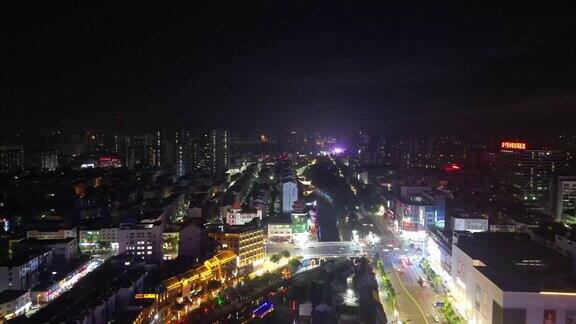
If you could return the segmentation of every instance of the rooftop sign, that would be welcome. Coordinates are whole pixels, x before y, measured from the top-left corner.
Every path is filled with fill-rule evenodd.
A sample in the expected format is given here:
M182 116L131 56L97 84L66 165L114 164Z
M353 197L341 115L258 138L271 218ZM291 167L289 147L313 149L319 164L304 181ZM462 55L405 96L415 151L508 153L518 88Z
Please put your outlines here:
M502 142L501 144L501 148L504 149L508 149L525 150L526 148L526 143L522 142Z

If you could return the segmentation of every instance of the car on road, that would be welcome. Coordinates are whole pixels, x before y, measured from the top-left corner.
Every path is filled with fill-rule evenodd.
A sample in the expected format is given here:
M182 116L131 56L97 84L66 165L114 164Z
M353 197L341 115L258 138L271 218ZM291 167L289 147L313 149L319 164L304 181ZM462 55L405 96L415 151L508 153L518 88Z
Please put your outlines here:
M436 301L434 304L435 307L442 307L444 306L444 302L442 301Z
M439 323L440 321L440 320L438 316L434 316L433 318L435 323Z

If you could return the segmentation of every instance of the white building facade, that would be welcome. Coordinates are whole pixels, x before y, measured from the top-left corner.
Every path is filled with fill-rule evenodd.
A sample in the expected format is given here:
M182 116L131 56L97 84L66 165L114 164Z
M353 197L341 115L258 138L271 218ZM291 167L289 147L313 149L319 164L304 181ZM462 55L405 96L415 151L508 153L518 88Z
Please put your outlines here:
M149 222L143 221L144 222L132 224L120 224L119 231L119 252L120 254L125 252L136 257L151 263L161 263L163 259L163 252L162 248L163 240L163 230L162 221L153 221Z
M282 183L282 211L285 213L291 213L292 211L294 202L298 200L298 186L296 181L288 181Z

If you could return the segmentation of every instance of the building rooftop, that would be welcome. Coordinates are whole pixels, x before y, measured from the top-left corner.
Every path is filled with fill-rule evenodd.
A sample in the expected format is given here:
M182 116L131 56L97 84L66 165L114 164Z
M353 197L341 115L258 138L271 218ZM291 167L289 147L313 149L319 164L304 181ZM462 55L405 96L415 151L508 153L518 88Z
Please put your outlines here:
M398 200L407 205L428 206L434 206L434 204L433 200L429 199L425 196L421 194L413 194L408 196L402 197L398 197Z
M515 233L490 233L485 232L459 236L456 246L475 260L479 260L485 266L475 266L479 271L504 291L529 292L576 292L576 277L574 273L574 264L572 260L550 248L532 241L528 235Z
M271 218L270 217L267 221L267 224L291 224L292 222L292 220L290 216L288 215L281 215L283 216L279 216Z
M261 224L259 218L255 218L251 221L243 225L227 225L229 224L217 225L207 226L208 231L212 233L242 233L260 229L262 229Z
M44 254L50 251L50 249L38 249L27 253L19 254L16 255L12 258L0 263L0 267L7 267L9 268L23 265L28 262L32 259Z
M25 290L5 290L1 292L0 293L0 304L3 304L11 301L16 299L25 294L29 291Z
M58 239L42 239L26 238L20 242L24 243L29 246L36 246L34 245L40 246L56 244L58 244L69 243L77 239L74 237L68 237L70 238Z
M48 305L40 310L27 320L31 322L40 323L56 323L73 322L82 317L83 313L94 306L102 303L102 300L106 300L109 295L123 286L134 282L140 279L146 273L139 271L124 271L115 269L110 262L106 262L94 271L88 274L83 278L71 289L64 293Z

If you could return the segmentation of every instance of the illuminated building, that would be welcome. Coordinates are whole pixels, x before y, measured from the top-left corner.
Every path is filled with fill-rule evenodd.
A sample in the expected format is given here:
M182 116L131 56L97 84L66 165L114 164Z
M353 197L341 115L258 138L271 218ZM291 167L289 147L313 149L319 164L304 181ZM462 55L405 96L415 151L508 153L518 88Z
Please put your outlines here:
M250 222L254 219L262 219L262 210L260 209L242 210L239 200L235 200L233 204L226 212L225 216L226 224L231 225L243 225Z
M244 225L229 226L225 225L221 230L209 232L209 236L219 243L222 248L226 249L230 249L238 255L239 259L239 268L256 265L264 259L264 232L259 223L256 220L248 224Z
M548 202L549 196L549 187L552 174L559 171L560 162L562 157L562 152L555 150L538 150L528 149L527 143L505 142L501 142L501 149L498 160L500 180L502 187L506 193L510 193L516 199L528 205L537 206L543 206Z
M282 183L282 212L288 213L292 212L294 203L298 200L298 186L296 181L292 178L286 178Z
M576 223L576 176L555 176L551 178L550 191L550 199L549 203L551 215L558 221L569 223Z
M83 229L79 230L79 240L80 250L83 252L89 251L91 249L96 247L99 242L109 243L112 250L113 254L117 254L119 246L119 227L109 227L111 228L89 229Z
M576 284L573 273L574 267L573 261L548 247L532 241L527 235L510 233L476 233L459 236L452 246L452 280L449 284L456 308L468 323L488 324L497 323L555 323L545 321L548 316L552 316L557 323L569 323L568 318L576 315Z
M282 218L277 217L270 219L267 223L267 238L270 240L286 241L290 241L292 237L292 223L290 218Z
M227 170L230 163L229 158L228 130L217 129L210 131L208 147L208 153L209 163L210 169L213 174L219 174L224 172Z
M117 168L122 166L122 165L119 159L114 157L106 156L101 156L103 157L98 157L97 162L97 166L103 168Z
M40 228L26 231L27 238L40 239L38 240L55 239L60 239L73 238L77 237L77 231L76 227L72 226L65 226L57 228Z
M113 260L108 260L83 278L81 285L74 286L65 293L66 298L56 298L25 320L30 323L106 323L111 322L130 323L122 318L128 311L126 306L135 294L142 292L147 271L122 268L118 268L113 265ZM35 290L31 293L32 301L42 300L46 296L34 297Z
M430 187L410 187L406 186L401 188L401 192L400 196L395 198L395 216L402 230L412 232L423 232L430 226L444 227L445 217L445 198L443 194L432 191Z
M29 310L31 305L32 305L30 297L30 291L26 290L6 290L1 292L0 293L0 320L8 320L15 317L25 314L25 312Z
M450 225L452 231L458 231L481 232L485 232L489 231L489 219L479 216L459 214L450 218Z
M23 171L24 165L24 151L22 146L0 146L0 174L4 173L8 173L17 172Z
M178 275L165 279L154 291L154 293L143 293L135 295L135 300L140 301L146 300L151 302L146 303L145 307L141 307L138 313L131 322L136 324L153 322L156 315L164 313L164 311L174 305L174 302L181 297L191 297L191 293L205 288L205 285L212 280L223 281L229 280L233 277L237 267L238 261L238 256L230 250L225 249L191 269Z
M163 252L162 248L163 242L163 230L162 221L148 220L143 220L139 222L125 222L120 224L118 238L119 236L119 253L127 252L129 254L151 263L160 263L163 259Z
M20 254L0 264L0 290L6 290L10 289L17 290L23 290L30 289L38 284L39 284L39 276L52 265L52 249L45 249L43 250L37 250L27 254Z
M41 170L51 171L55 171L57 169L59 165L57 152L55 151L46 151L41 154Z
M12 248L16 256L20 253L27 253L30 251L49 249L53 249L52 257L54 263L61 264L68 264L77 259L79 251L78 239L75 237L68 237L70 238L58 239L40 239L26 238L14 244Z
M190 132L186 131L179 131L175 133L174 153L175 157L175 168L177 177L181 177L193 170L191 164L192 163L191 148L191 137Z

